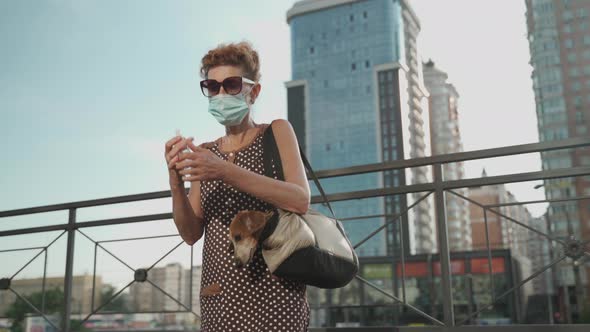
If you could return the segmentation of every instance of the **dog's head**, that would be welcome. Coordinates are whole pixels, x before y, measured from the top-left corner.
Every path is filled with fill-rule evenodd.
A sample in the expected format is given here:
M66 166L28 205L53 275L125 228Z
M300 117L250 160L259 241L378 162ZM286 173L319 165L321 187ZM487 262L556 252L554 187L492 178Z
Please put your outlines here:
M230 247L230 251L233 251L235 263L237 267L243 267L251 260L258 245L261 233L268 221L272 217L273 212L250 211L246 210L237 213L230 225L229 229Z

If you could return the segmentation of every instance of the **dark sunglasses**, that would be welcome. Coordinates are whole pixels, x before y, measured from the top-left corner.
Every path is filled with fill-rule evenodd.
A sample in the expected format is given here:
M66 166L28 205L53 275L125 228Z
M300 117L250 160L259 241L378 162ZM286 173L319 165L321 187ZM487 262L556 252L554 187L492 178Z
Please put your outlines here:
M211 79L202 80L200 83L201 90L205 97L209 97L216 96L219 92L222 85L225 92L231 95L237 95L242 91L243 83L254 84L256 83L249 79L243 77L237 76L227 77L221 82Z

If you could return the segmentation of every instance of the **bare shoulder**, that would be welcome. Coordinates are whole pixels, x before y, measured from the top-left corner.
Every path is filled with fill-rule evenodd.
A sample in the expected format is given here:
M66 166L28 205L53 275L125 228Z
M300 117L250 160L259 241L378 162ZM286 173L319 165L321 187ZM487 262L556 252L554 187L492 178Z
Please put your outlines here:
M289 121L284 119L276 119L271 122L271 125L273 129L273 133L275 134L275 137L295 136L293 128Z
M280 155L283 161L294 162L299 158L299 147L297 138L293 128L289 121L284 119L278 119L271 122L272 127L277 146L278 146Z

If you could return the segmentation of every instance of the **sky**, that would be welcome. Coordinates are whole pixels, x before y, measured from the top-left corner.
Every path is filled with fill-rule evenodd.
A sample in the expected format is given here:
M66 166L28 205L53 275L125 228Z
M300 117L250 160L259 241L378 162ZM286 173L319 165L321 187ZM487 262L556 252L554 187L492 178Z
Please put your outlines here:
M194 136L196 142L210 141L222 135L224 130L207 112L207 101L199 89L199 62L205 53L220 43L247 40L258 50L261 58L262 92L255 106L254 119L261 123L286 117L286 94L284 83L290 80L290 32L285 13L295 1L257 0L255 4L237 0L225 0L221 9L200 1L23 0L0 2L0 147L2 153L0 179L0 211L68 202L165 190L169 189L163 145L179 128L185 136ZM466 151L538 142L525 21L525 1L409 0L422 24L417 46L424 61L432 59L438 68L446 71L459 93L460 129ZM478 177L485 166L488 176L540 170L540 157L536 154L466 163L467 177ZM170 212L170 200L163 200L79 210L78 221L143 214ZM174 225L167 221L84 230L91 237L100 240L175 233ZM67 222L66 212L0 219L0 230ZM15 237L0 242L0 249L20 247L24 243L49 243L58 233ZM92 260L86 259L93 244L78 234L76 245L80 250L75 270L92 273ZM534 182L508 185L519 200L545 199L542 190L533 190ZM61 265L65 244L65 235L53 245L49 255L57 275L62 273ZM165 252L175 244L170 240L165 249L136 244L153 255ZM0 269L0 276L18 265L17 260L7 259L12 263ZM543 204L528 207L535 216L543 213ZM130 257L139 266L147 263L138 257ZM194 248L200 254L202 240ZM33 257L32 251L18 257ZM133 246L125 244L122 253Z

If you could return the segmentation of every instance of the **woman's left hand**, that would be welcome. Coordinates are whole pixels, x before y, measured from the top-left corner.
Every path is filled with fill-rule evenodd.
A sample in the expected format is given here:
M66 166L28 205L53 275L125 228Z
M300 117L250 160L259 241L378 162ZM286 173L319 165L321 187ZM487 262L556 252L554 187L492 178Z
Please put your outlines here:
M191 141L188 146L192 152L183 152L179 153L179 162L176 163L176 167L179 171L178 172L182 177L183 181L191 181L189 182L212 180L223 180L228 163L220 158L208 149L196 146Z

